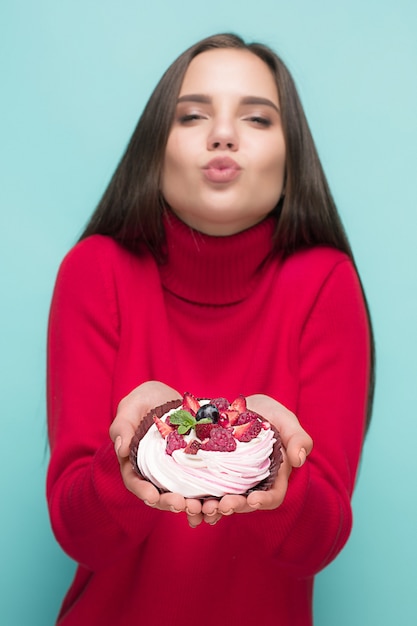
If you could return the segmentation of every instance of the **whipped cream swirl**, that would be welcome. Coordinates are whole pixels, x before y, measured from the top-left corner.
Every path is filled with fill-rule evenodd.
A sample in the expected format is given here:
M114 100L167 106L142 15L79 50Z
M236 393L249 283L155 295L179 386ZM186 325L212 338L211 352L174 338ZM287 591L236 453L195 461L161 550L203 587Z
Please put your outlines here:
M226 494L242 494L253 488L269 475L270 459L275 441L274 431L270 428L262 429L257 437L248 442L236 441L237 446L234 452L221 452L198 450L196 455L185 454L184 449L175 450L171 456L165 452L166 440L162 438L154 423L139 443L137 454L137 465L142 475L162 490L180 493L185 497L196 498L208 496L221 497ZM196 437L193 430L184 438L187 442ZM176 410L174 409L166 414L162 419Z

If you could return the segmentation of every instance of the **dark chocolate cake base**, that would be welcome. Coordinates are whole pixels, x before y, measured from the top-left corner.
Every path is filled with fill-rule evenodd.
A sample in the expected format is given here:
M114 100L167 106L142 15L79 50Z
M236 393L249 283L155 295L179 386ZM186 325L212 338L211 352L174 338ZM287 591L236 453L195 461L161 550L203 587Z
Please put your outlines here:
M183 400L179 399L168 402L153 409L146 415L140 423L131 442L129 458L133 468L140 477L151 482L141 474L137 464L137 454L140 441L149 429L154 423L153 416L156 415L159 419L166 413L171 410L181 406ZM270 424L276 440L274 444L271 456L270 475L242 495L247 495L254 491L267 491L272 487L283 459L281 443L281 439L278 431L274 425ZM207 499L221 499L217 497L208 495L198 499L202 500ZM155 486L161 494L167 492ZM265 419L261 417L265 422Z

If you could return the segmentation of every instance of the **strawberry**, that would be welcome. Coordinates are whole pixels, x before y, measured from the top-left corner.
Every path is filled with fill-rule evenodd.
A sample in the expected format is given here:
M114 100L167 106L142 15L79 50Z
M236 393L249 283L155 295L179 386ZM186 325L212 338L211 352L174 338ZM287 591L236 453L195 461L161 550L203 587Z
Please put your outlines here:
M212 423L204 423L202 424L198 422L195 426L195 432L197 437L202 441L208 438L209 438L212 428L216 426L216 424Z
M237 410L233 410L229 409L230 410L221 411L226 414L230 425L232 426L236 424L236 423L239 418L239 414Z
M177 449L186 448L187 444L183 436L179 434L175 429L167 437L166 449L166 453L170 455Z
M174 428L167 424L162 420L155 414L154 413L153 418L154 422L158 429L161 435L164 439L172 432L173 432Z
M235 427L233 431L233 436L238 440L242 442L248 442L252 439L256 437L262 429L262 425L260 420L256 419L247 422L241 425Z
M202 444L195 439L192 439L187 445L184 450L184 453L192 455L196 455Z
M246 402L246 398L242 395L240 395L232 402L231 407L232 410L236 410L240 413L242 413L247 410L246 409L247 407Z
M194 395L189 392L185 392L183 396L183 399L182 408L190 412L192 416L195 416L200 407L199 401L194 397Z
M235 421L236 425L241 425L251 421L257 420L261 417L256 412L248 410L246 410L239 415L237 420Z
M216 425L210 432L210 436L209 440L205 442L201 445L201 449L207 451L231 452L235 450L237 445L235 440L231 431Z

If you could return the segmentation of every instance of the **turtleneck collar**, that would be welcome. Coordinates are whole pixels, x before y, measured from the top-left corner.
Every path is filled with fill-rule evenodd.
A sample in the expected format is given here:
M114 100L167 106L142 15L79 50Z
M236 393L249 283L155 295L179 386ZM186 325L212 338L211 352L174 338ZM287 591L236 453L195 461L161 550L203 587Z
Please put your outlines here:
M237 234L223 237L206 235L191 228L183 222L171 211L167 211L164 216L167 261L159 266L162 284L168 291L185 300L200 304L223 305L235 303L244 299L251 293L257 282L260 273L269 259L272 248L272 237L276 222L274 217L269 217L253 227Z

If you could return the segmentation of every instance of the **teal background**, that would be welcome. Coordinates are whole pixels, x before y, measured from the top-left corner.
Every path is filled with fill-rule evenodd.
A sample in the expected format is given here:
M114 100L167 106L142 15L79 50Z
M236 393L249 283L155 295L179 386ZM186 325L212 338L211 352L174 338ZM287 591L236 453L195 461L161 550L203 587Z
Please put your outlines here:
M318 148L354 249L372 311L378 350L378 381L373 422L366 441L354 502L355 525L348 545L336 561L316 578L315 613L317 626L363 626L417 623L416 372L416 212L415 193L417 157L417 5L414 1L258 0L212 0L208 3L120 0L2 0L0 7L0 119L1 295L0 320L1 346L1 541L0 623L6 626L51 626L75 567L57 546L50 530L44 498L44 483L48 457L45 422L45 336L49 302L58 265L95 206L120 157L150 91L173 58L191 43L206 35L231 30L269 44L283 56L296 79Z

